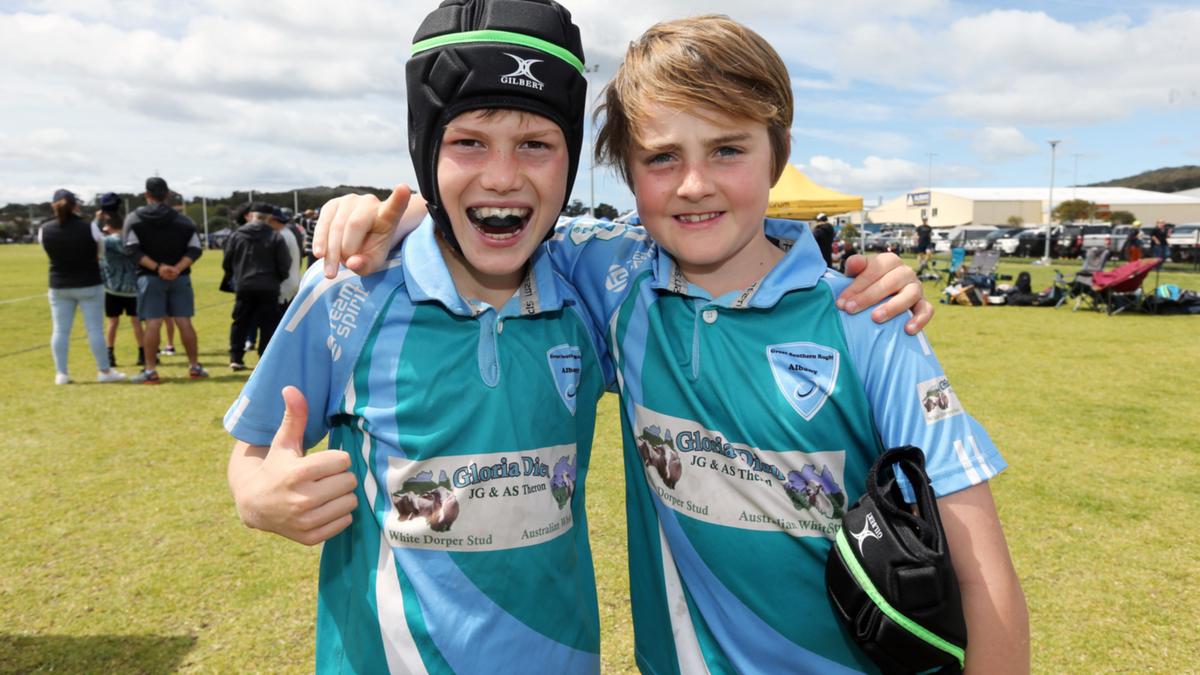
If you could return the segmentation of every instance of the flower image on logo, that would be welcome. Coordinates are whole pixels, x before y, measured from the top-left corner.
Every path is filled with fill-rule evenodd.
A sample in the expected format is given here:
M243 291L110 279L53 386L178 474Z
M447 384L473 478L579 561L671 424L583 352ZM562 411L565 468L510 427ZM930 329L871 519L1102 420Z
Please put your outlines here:
M679 453L675 446L669 429L664 435L656 425L644 428L637 440L637 446L639 454L646 466L652 466L657 472L665 486L670 489L674 489L682 474L682 466Z
M823 466L819 474L814 465L808 464L799 471L788 472L788 481L784 486L796 509L811 511L833 521L843 517L847 496L838 484L828 466Z
M576 465L571 462L571 458L565 456L558 459L554 466L551 481L551 492L561 510L570 502L574 492L576 480Z

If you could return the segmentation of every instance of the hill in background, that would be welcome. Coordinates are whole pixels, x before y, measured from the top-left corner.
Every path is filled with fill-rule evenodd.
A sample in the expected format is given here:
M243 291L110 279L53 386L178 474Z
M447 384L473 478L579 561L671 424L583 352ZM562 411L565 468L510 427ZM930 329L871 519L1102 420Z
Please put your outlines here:
M1124 187L1170 193L1200 187L1200 166L1190 165L1186 166L1163 168L1148 171L1129 177L1091 184L1085 187Z

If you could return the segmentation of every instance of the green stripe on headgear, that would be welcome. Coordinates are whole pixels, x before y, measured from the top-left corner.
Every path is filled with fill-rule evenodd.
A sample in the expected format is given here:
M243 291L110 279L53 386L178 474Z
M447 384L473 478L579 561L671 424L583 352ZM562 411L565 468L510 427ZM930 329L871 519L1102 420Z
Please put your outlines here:
M498 30L476 30L449 34L431 38L412 44L411 55L447 45L477 43L496 43L509 44L531 48L556 57L570 65L582 74L584 70L584 63L568 50L545 40L515 32Z

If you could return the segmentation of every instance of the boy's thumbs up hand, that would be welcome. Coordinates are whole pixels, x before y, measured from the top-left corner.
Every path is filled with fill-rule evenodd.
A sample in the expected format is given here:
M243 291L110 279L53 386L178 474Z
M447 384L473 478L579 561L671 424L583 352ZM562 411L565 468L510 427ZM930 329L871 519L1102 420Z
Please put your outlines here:
M293 386L282 389L285 406L285 415L271 445L256 470L250 472L233 487L239 515L247 526L276 533L303 544L313 545L324 541L349 526L357 502L354 492L357 480L348 470L350 462L348 453L337 450L329 450L306 456L303 449L303 436L307 418L307 403L302 393Z

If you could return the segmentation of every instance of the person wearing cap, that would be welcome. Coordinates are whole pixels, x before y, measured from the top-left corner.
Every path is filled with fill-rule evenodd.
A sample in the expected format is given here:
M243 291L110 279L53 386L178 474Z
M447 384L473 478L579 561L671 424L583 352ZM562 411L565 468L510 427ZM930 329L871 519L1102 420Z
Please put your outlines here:
M1140 232L1141 224L1140 220L1134 220L1122 248L1123 257L1128 261L1133 262L1141 259L1143 251L1140 236Z
M1167 223L1162 219L1158 219L1154 228L1150 231L1151 252L1151 256L1160 260L1156 267L1161 267L1169 256L1169 244L1168 240L1170 233L1171 225Z
M267 214L267 222L271 228L280 233L288 252L290 261L287 277L280 286L278 300L281 315L298 292L301 280L301 270L300 263L303 246L304 234L292 221L292 213L291 209L273 207L272 213ZM266 345L260 345L260 349L264 349ZM265 336L260 340L266 340Z
M832 266L833 243L835 235L834 229L825 213L819 213L816 218L812 226L812 231L822 256L825 261L827 266Z
M121 223L119 219L120 199L115 193L109 192L99 197L99 207L94 222L105 235L103 241L104 253L101 261L105 290L105 315L108 319L106 341L109 365L116 368L115 341L122 314L129 316L137 349L137 365L144 366L143 338L142 325L137 316L137 298L136 267L126 254L121 235Z
M85 221L77 214L78 199L70 190L60 189L53 194L51 206L55 216L38 227L38 241L49 257L49 299L52 321L51 348L56 371L55 384L60 385L72 383L68 367L70 333L77 308L82 313L89 346L97 367L97 382L107 383L125 380L125 375L111 367L105 349L103 322L103 308L104 288L99 261L103 251L102 236L96 224Z
M256 203L248 209L247 223L230 235L226 243L223 268L236 292L230 331L230 368L235 371L245 370L244 356L247 337L253 336L256 330L262 331L258 342L258 353L261 359L280 319L279 295L281 282L287 279L292 262L284 237L271 219L277 221L275 207L264 203Z

